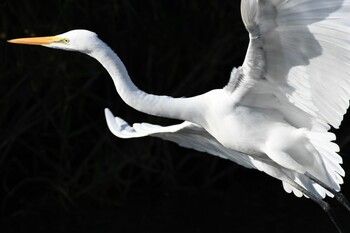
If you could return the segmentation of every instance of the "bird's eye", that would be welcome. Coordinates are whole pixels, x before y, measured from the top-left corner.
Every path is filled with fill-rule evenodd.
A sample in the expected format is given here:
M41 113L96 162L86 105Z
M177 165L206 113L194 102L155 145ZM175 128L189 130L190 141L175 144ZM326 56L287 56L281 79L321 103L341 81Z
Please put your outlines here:
M70 40L66 38L63 39L58 42L65 44L69 44Z

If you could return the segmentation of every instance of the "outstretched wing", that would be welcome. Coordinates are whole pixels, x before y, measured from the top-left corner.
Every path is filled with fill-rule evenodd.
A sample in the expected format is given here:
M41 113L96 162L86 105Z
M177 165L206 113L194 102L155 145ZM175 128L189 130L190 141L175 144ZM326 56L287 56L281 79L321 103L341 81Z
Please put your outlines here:
M147 123L136 123L131 126L121 118L114 116L106 107L105 113L107 124L111 132L116 136L122 138L134 138L148 136L157 137L174 142L184 147L193 149L215 155L225 159L231 160L247 168L256 168L251 161L251 157L247 155L244 155L236 151L228 149L223 146L213 137L201 127L193 123L186 121L180 124L164 127Z
M226 90L231 91L234 99L240 104L253 107L264 108L279 111L290 124L298 128L306 128L316 134L309 139L319 154L323 165L318 169L323 169L335 184L333 189L338 190L345 172L339 165L342 161L341 157L337 155L338 147L329 141L336 139L332 133L324 134L331 126L338 128L349 105L350 89L350 0L242 0L241 5L242 18L251 38L243 66L233 70L229 84L226 86ZM315 185L307 179L310 184L306 185L299 179L294 181L305 187ZM285 191L296 190L284 183ZM322 187L318 193L323 197L325 193Z
M338 128L349 105L350 91L350 0L242 0L241 7L242 18L250 36L250 43L243 66L232 73L230 82L227 87L241 104L279 110L288 122L297 127L302 127L321 132L328 131L331 126Z

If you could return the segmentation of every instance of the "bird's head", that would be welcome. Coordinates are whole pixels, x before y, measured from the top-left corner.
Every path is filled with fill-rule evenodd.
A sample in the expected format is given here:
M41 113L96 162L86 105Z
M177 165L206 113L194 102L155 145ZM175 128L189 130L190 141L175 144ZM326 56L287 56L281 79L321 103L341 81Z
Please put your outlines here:
M85 53L89 53L90 51L99 40L96 33L86 30L81 29L69 31L65 33L53 36L40 37L22 38L9 40L8 42L12 43L21 44L35 45L39 45L52 48L65 50L72 51L77 51Z

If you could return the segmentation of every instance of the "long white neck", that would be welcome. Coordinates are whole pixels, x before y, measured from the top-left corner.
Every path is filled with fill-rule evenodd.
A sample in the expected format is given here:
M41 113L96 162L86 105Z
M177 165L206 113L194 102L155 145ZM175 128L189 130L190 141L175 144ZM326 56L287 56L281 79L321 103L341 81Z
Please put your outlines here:
M149 94L137 88L133 82L132 82L124 65L118 56L114 53L112 49L103 42L99 40L88 54L98 60L105 68L113 79L117 91L125 103L137 110L151 115L191 121L196 121L195 119L197 114L194 111L195 97L191 98L174 98L166 96L160 96Z

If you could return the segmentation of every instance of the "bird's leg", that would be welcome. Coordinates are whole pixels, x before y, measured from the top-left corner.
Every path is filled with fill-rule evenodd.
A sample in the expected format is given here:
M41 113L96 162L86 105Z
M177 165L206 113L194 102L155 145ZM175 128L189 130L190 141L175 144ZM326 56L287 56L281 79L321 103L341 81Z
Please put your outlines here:
M343 194L332 189L323 182L318 179L309 173L307 171L304 175L313 181L333 194L338 202L342 204L349 212L350 210L350 206L349 202L345 196Z
M294 180L290 179L289 182L292 186L300 191L305 195L315 202L323 209L330 219L338 231L340 233L345 233L335 214L328 203L322 200L323 199L319 197L309 191L300 185L295 182Z

